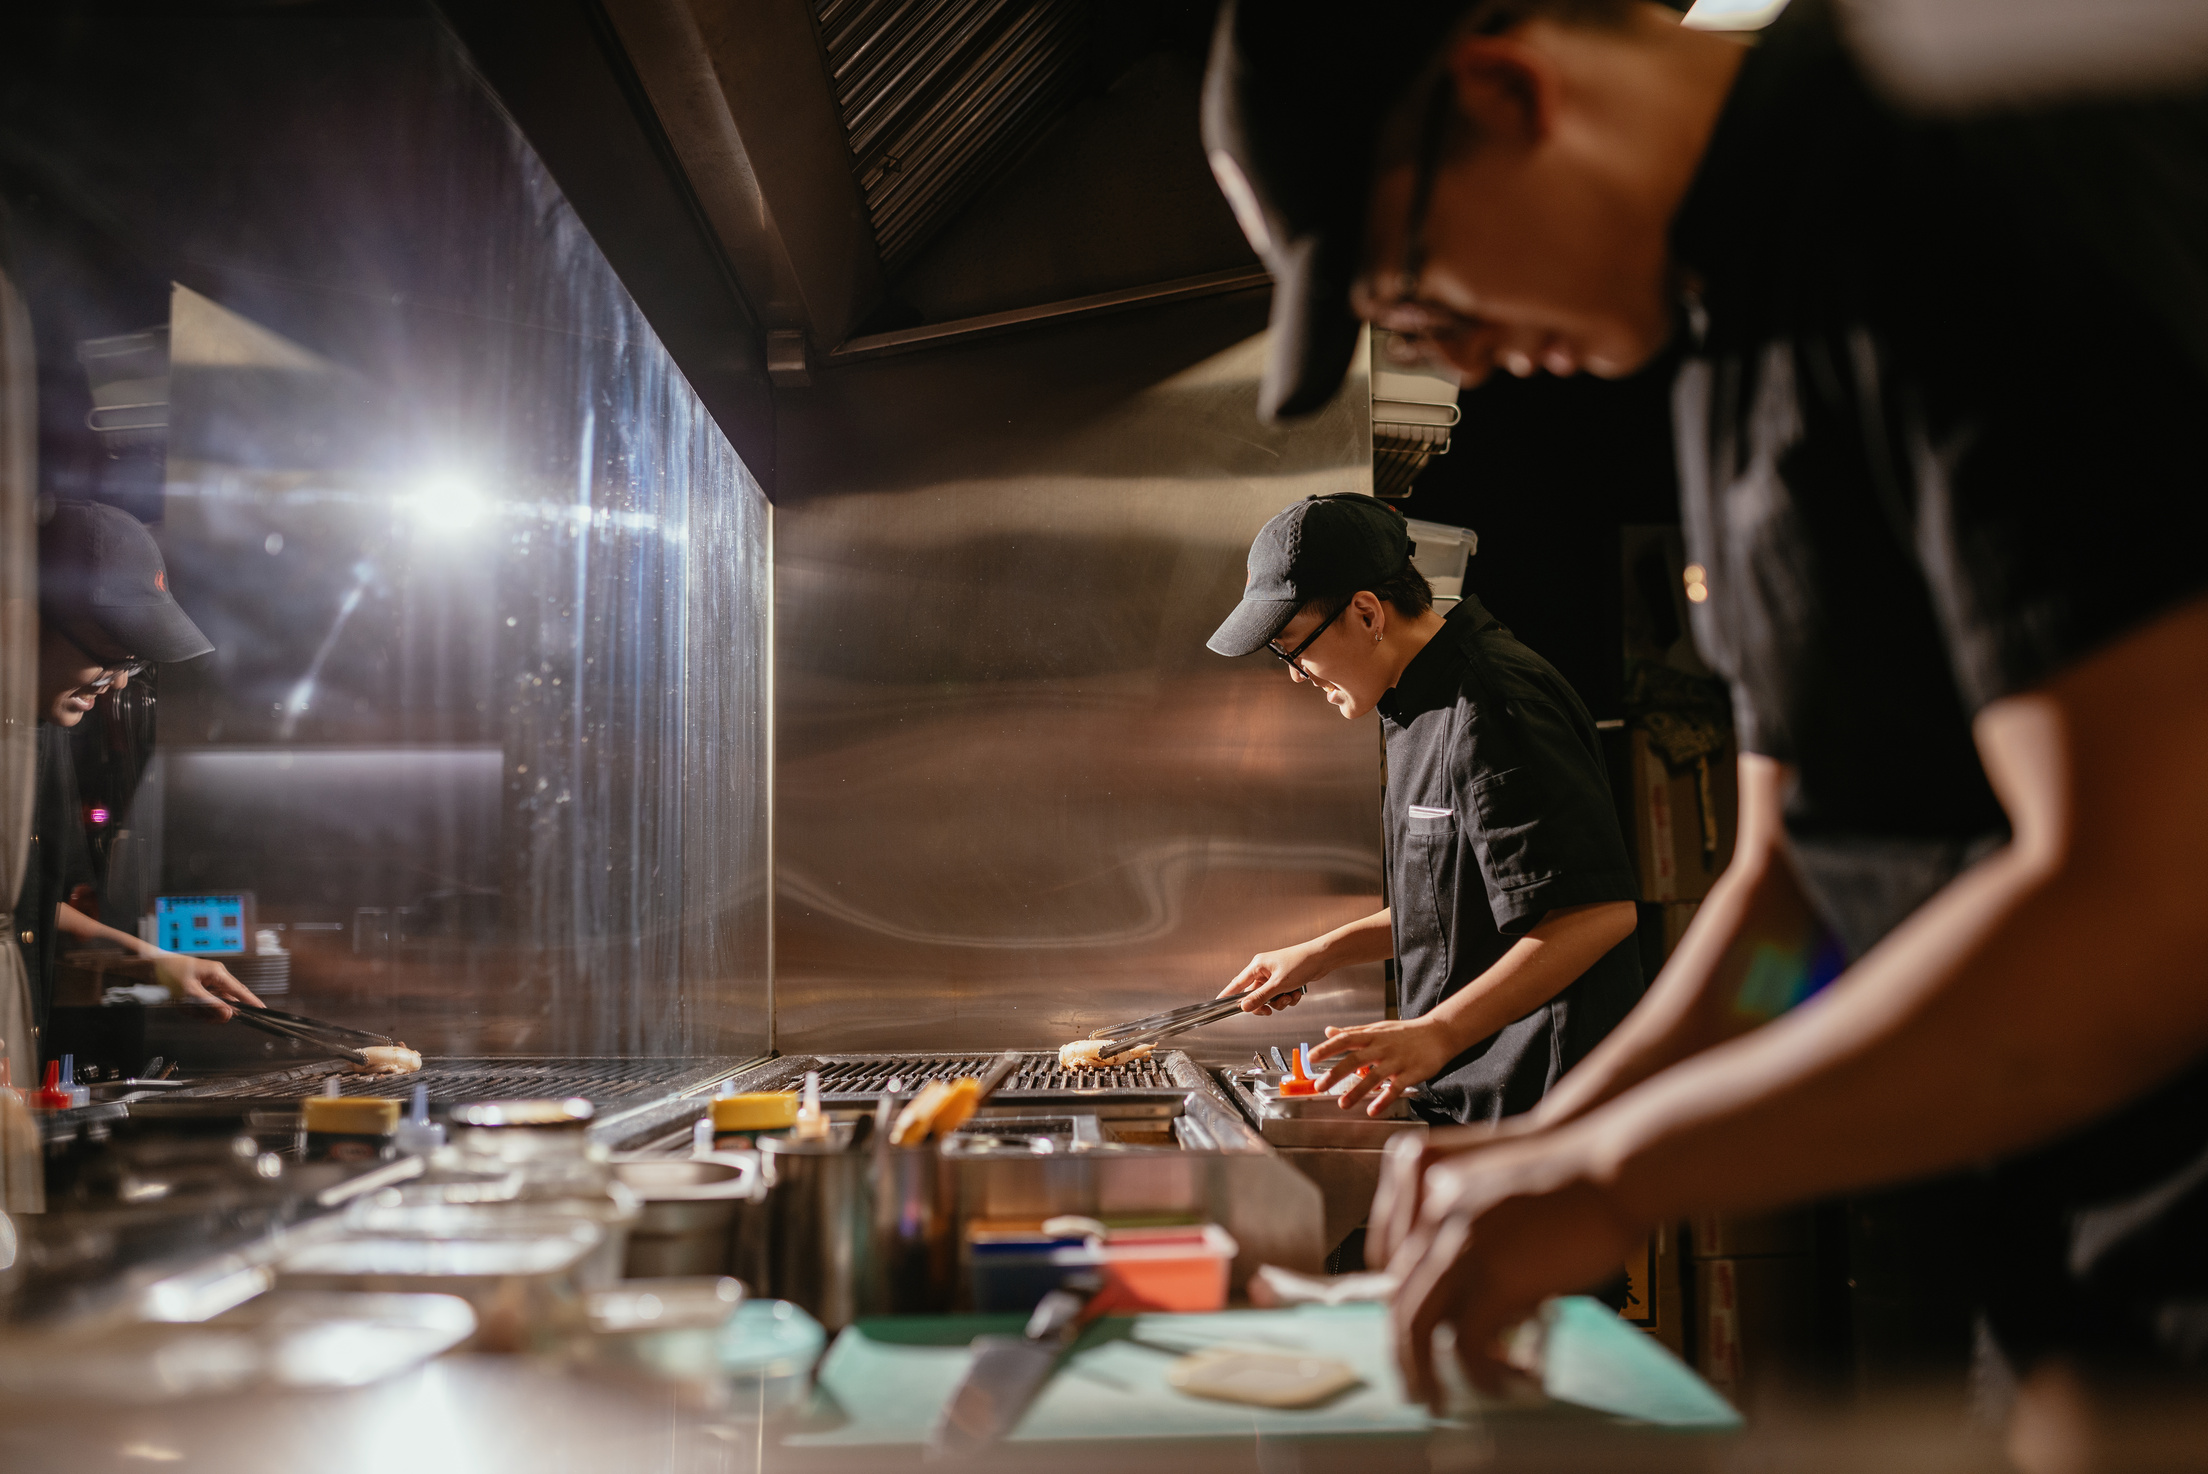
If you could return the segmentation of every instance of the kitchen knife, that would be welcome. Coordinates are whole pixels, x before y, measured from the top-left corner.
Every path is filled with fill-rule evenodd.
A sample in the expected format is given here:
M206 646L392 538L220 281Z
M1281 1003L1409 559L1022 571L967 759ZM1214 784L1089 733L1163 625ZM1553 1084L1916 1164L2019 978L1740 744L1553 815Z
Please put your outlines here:
M1098 1305L1101 1280L1084 1274L1047 1293L1032 1313L1023 1336L983 1335L972 1341L973 1359L945 1407L925 1452L931 1461L972 1456L998 1443L1016 1426Z

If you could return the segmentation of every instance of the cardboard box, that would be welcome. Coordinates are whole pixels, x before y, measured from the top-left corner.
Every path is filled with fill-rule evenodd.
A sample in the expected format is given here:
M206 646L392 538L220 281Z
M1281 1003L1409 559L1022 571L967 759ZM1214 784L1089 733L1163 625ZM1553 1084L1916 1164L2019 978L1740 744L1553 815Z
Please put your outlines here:
M1738 800L1736 758L1731 743L1701 762L1674 772L1640 732L1630 732L1633 787L1634 842L1643 901L1656 902L1700 901L1731 858L1737 823Z

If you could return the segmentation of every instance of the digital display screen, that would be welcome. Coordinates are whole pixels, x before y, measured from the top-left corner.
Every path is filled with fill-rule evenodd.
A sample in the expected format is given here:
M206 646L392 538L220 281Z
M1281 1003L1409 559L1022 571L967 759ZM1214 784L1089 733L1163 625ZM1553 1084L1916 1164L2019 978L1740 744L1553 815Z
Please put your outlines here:
M247 949L246 926L247 897L241 893L158 897L155 903L156 945L173 952L192 954L244 953Z

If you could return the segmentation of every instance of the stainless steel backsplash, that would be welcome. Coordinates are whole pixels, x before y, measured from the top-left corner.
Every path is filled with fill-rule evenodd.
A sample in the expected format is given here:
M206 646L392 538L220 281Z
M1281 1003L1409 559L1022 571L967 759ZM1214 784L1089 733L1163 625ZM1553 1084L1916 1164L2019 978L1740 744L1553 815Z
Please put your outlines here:
M1266 302L1246 293L816 372L812 387L779 395L775 531L777 736L775 1045L784 1051L1053 1046L1092 1025L1210 996L1256 951L1300 940L1380 905L1379 740L1372 718L1349 724L1265 654L1230 662L1202 645L1241 592L1248 539L1271 514L1306 494L1370 489L1372 452L1365 357L1333 406L1294 427L1264 428L1254 415ZM1361 966L1328 979L1305 1005L1269 1020L1238 1020L1189 1039L1208 1056L1323 1035L1323 1025L1379 1016L1380 969Z

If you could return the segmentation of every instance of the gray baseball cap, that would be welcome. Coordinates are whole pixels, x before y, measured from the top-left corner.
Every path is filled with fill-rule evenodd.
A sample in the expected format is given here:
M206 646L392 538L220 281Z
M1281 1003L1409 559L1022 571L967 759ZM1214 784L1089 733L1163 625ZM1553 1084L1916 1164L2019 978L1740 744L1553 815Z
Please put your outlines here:
M1341 493L1305 498L1272 517L1254 538L1247 559L1248 576L1241 601L1207 641L1207 648L1222 655L1239 658L1261 649L1312 599L1366 590L1400 573L1415 551L1403 514L1382 500L1362 493Z
M38 532L39 615L95 659L116 663L131 658L162 662L181 661L208 653L214 648L170 593L161 551L146 526L119 508L87 501L58 502Z

